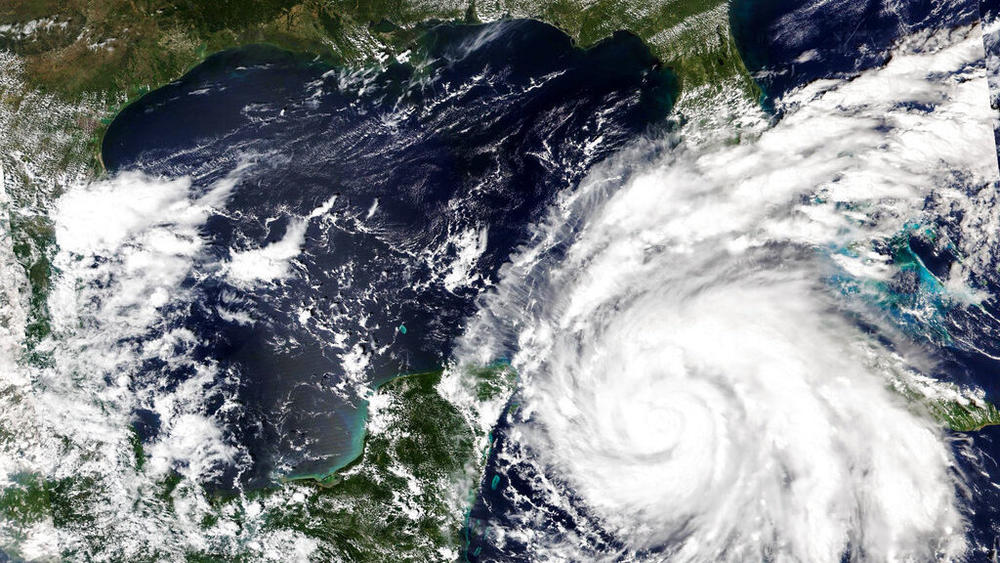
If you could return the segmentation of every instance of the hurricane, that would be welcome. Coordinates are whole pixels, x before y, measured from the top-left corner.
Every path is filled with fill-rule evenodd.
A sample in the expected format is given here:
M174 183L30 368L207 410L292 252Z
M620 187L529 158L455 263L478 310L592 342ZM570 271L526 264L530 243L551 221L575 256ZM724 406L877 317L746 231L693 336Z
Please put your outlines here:
M968 552L966 494L950 438L921 406L901 392L942 372L933 351L942 307L973 308L983 299L970 280L989 265L996 235L993 191L998 178L980 29L976 27L911 35L894 45L887 64L850 78L819 80L795 89L775 101L780 120L753 107L733 108L728 128L693 114L669 133L637 143L596 169L558 205L511 264L465 334L459 358L471 364L508 353L520 377L520 388L493 467L511 484L491 502L488 533L502 556L524 548L529 558L698 561L961 560ZM911 279L892 250L894 239L927 225L953 228L962 260L950 265L935 294ZM898 293L924 294L901 305L891 300ZM927 383L925 394L939 393L944 384Z
M1000 548L1000 164L1000 11L997 0L942 2L882 0L639 0L534 2L172 2L170 9L119 0L89 0L86 14L25 2L0 11L0 561L119 561L810 562L996 561Z
M13 168L13 198L1 198L2 324L3 415L0 509L15 513L0 530L0 547L28 560L234 560L347 560L369 552L384 560L457 559L465 506L476 484L481 432L435 390L448 350L479 295L559 190L670 111L677 83L634 35L620 35L585 51L555 27L527 19L479 25L440 24L423 29L417 52L379 67L343 68L264 44L218 52L180 79L128 105L108 127L101 156L108 172L99 178L55 178L48 193L31 193L21 179L37 170L30 160ZM498 402L511 390L505 370L486 370ZM36 249L41 263L30 273L20 263Z

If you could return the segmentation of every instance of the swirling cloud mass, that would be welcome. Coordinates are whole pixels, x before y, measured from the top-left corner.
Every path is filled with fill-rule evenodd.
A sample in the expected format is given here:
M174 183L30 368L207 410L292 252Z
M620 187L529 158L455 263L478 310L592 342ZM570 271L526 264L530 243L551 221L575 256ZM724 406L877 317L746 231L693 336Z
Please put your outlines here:
M585 104L562 102L583 79L607 82L601 63L583 59L568 75L558 65L505 94L510 48L527 37L554 42L573 57L570 39L537 21L442 29L474 38L416 70L412 85L447 110L401 137L409 105L397 103L368 131L368 109L348 145L371 147L387 189L369 202L365 183L353 195L326 176L308 177L315 199L287 171L310 144L258 151L257 115L288 119L292 141L313 123L330 71L309 82L302 104L248 104L253 132L238 148L191 148L208 163L165 177L141 168L90 181L62 179L41 215L52 229L45 288L35 295L18 257L13 227L0 218L0 509L22 492L37 512L17 526L0 525L0 548L30 560L456 560L464 548L471 561L973 561L990 550L1000 503L986 432L958 437L941 423L940 405L967 405L987 397L958 353L1000 366L993 288L1000 281L1000 180L986 58L980 25L909 33L888 53L864 52L879 67L790 87L764 109L730 78L688 89L675 106L659 108L671 82L650 56L634 63L641 72ZM382 175L401 162L446 170L470 130L490 131L469 150L469 167L485 180L444 197L418 177L411 199L395 201L397 181L409 172ZM323 472L340 448L357 445L361 457ZM350 73L360 99L381 71ZM442 82L420 77L427 69L466 69ZM395 376L425 362L447 370ZM13 199L0 189L0 215L13 215ZM552 184L519 207L538 178ZM325 173L331 152L304 160ZM395 287L425 289L396 304ZM487 155L517 156L493 172ZM801 65L828 54L812 47L797 59ZM519 110L552 102L510 126ZM222 96L226 88L193 90L190 96ZM381 152L387 139L413 152ZM796 76L793 68L774 82L784 88ZM255 386L252 367L275 386ZM780 22L787 45L795 18ZM449 191L466 172L439 181Z
M900 269L886 249L893 237L916 224L949 224L963 234L959 252L967 258L943 280L950 303L975 301L967 278L995 244L993 189L998 177L980 31L976 27L912 36L895 47L890 63L849 80L824 80L797 89L778 102L783 117L772 125L754 108L734 108L744 126L742 143L731 143L735 129L709 130L696 115L670 137L636 147L593 173L576 192L567 195L531 244L516 259L466 335L464 358L472 363L506 351L495 343L498 334L508 334L522 386L519 411L508 430L500 462L563 510L583 512L603 535L603 556L676 561L841 561L844 556L869 561L959 559L970 549L951 447L937 422L889 387L891 381L931 374L934 362L907 337L870 288L898 284ZM510 521L494 530L500 544L516 541L538 557L594 557L584 529L533 524L532 510L513 508ZM535 503L526 492L510 490L512 507ZM911 310L911 318L930 327L930 313Z

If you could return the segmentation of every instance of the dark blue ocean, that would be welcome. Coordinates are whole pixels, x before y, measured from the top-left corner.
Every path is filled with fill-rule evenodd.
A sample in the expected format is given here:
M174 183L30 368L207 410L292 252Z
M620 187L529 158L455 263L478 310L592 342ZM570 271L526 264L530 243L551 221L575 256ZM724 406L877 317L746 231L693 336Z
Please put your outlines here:
M561 190L574 186L593 165L646 132L664 128L678 91L676 80L633 35L619 34L587 51L576 49L565 34L539 22L516 20L480 26L445 24L429 27L407 62L369 69L334 69L314 58L260 45L215 54L181 79L142 98L118 115L104 139L103 159L110 172L140 170L153 176L190 177L201 191L239 170L233 196L205 227L211 249L186 282L199 296L178 322L198 335L199 354L235 371L242 409L214 412L252 456L251 468L231 468L224 486L264 486L284 475L322 474L346 464L360 452L365 409L361 391L344 383L352 366L361 365L363 387L378 385L399 374L441 367L481 295ZM971 24L999 10L985 1L934 2L733 0L729 13L731 30L745 62L764 94L760 102L769 110L787 92L819 78L846 77L885 63L895 40L923 29ZM587 509L547 503L535 466L503 466L507 419L502 417L493 433L494 445L464 532L470 561L524 561L523 547L508 537L500 547L490 531L530 521L540 528L573 529ZM948 329L955 343L937 348L941 379L978 384L999 404L1000 310L992 298L979 309L948 310ZM962 500L976 544L995 547L1000 497L991 482L975 475L1000 471L1000 429L988 428L978 432L952 434L959 472L971 483ZM292 261L295 276L245 287L218 272L235 254L282 241L295 223L318 210L333 220L308 222L302 248ZM957 258L912 238L904 246L930 273L945 272ZM596 553L617 551L616 539L588 521L585 547ZM147 440L157 436L157 417L152 407L136 413L136 425ZM237 307L263 320L251 328L217 314ZM169 381L137 381L135 385L176 385L192 376L181 368L168 370ZM994 270L976 278L977 288L996 296L1000 282ZM470 244L477 249L470 265L459 272L454 266ZM149 374L163 374L163 366L150 366Z
M775 102L794 89L823 78L852 78L865 70L883 65L889 60L891 47L904 36L929 30L977 24L981 21L995 22L1000 15L1000 3L994 0L943 2L924 0L905 2L874 0L819 2L797 0L733 0L729 6L730 27L743 59L762 92L760 105L781 117ZM530 525L546 534L574 533L583 552L610 554L630 552L612 533L603 531L598 519L590 516L585 505L557 475L540 473L536 465L504 462L520 456L506 438L511 416L503 416L493 434L494 441L479 496L470 511L466 531L468 561L528 561L531 548L514 535L500 533ZM1000 401L1000 328L996 321L1000 312L995 296L1000 294L1000 278L995 269L976 276L975 286L993 296L978 308L953 308L944 312L950 344L933 348L932 353L938 363L936 378L981 387L995 405ZM1000 549L1000 493L993 477L1000 472L1000 427L988 427L976 432L950 432L957 479L969 485L958 492L969 526L967 533L976 548L968 554L968 561L995 561ZM908 238L894 261L914 260L925 273L916 279L944 278L957 257L914 235ZM995 35L986 37L987 61L995 109L1000 90L1000 39ZM910 285L898 282L896 296L905 302L928 290L917 281ZM665 557L671 545L661 545L636 555L655 559ZM954 224L942 220L937 226L958 242L963 236ZM552 487L561 490L558 503L546 500ZM904 327L911 321L900 316L894 320ZM516 408L519 399L515 394L510 405ZM926 343L923 335L914 334L916 340Z
M238 170L238 181L224 208L211 216L204 231L210 248L186 281L198 297L176 321L197 334L199 360L212 360L236 376L241 409L214 412L252 456L252 468L239 468L241 482L262 486L281 476L323 474L347 464L361 452L365 410L363 391L403 373L441 368L479 293L495 281L497 271L560 190L577 183L591 165L666 118L677 92L676 81L632 34L621 33L584 52L559 30L535 21L515 20L480 26L445 24L428 27L406 63L393 62L385 68L335 69L311 57L258 45L217 53L175 82L146 95L120 113L105 135L102 154L109 173L138 170L152 176L191 177L198 193ZM302 218L309 218L301 250L291 260L294 276L245 286L220 273L236 253L280 242ZM163 382L163 365L149 366L150 380L135 385L173 386L192 375L173 368ZM147 441L157 435L157 415L151 410L136 413L136 426ZM259 319L249 326L231 319L234 308Z
M765 106L794 88L818 79L851 76L862 70L882 65L888 60L889 48L902 37L923 30L971 24L979 20L979 4L973 0L942 2L935 0L910 0L899 2L888 0L842 0L827 2L816 2L808 0L733 0L729 8L731 30L745 65L763 91Z

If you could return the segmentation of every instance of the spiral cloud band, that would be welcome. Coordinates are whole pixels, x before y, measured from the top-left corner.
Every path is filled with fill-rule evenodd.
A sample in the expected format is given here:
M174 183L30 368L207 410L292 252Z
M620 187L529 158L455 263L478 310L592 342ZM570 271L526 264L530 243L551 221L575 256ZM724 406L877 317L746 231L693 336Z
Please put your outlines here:
M966 272L995 241L972 230L996 215L985 188L998 179L980 32L973 28L911 37L897 47L889 64L849 80L825 80L804 87L778 102L785 115L774 125L759 124L755 138L734 145L699 129L697 115L673 137L638 148L604 167L558 205L551 218L512 266L465 336L465 359L474 362L505 351L492 344L503 333L515 342L512 362L521 375L520 409L509 431L501 467L535 466L535 487L554 489L567 506L580 504L613 539L604 556L675 561L840 561L844 558L876 561L957 559L969 550L951 450L938 424L886 384L901 373L919 374L921 362L897 353L905 337L874 305L841 293L829 280L849 278L860 283L891 280L899 268L876 248L911 223L960 216L965 266L955 266L945 284L956 300L972 299ZM517 527L496 530L497 538L572 558L591 556L574 530L540 530L527 538L532 518L524 516Z

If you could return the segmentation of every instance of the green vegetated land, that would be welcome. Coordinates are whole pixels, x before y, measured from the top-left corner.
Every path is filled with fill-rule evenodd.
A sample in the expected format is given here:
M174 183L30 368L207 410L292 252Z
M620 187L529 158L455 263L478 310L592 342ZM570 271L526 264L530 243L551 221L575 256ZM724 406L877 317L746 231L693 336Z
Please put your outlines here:
M187 561L254 560L253 538L293 531L317 542L313 558L325 560L378 561L424 561L456 559L464 545L460 527L479 481L490 445L480 429L471 427L465 415L436 391L443 374L442 370L401 376L379 388L378 430L366 436L363 456L336 475L321 480L305 479L240 494L198 491L201 486L174 473L159 481L134 510L154 514L162 522L197 520L203 547L189 549L183 555ZM50 521L58 528L70 530L85 541L68 547L64 555L71 560L95 555L147 561L176 559L175 550L138 546L138 552L114 552L122 542L109 542L94 525L94 511L105 493L105 484L93 476L51 480L35 475L23 475L17 485L0 489L0 518L6 525L17 527L24 534L39 522ZM480 400L506 399L513 391L516 377L509 366L499 365L468 371L470 388ZM147 470L142 444L134 440L134 470L140 474ZM208 505L191 504L191 498L207 497Z
M729 32L726 0L620 0L535 2L522 0L283 0L15 0L0 8L0 48L15 52L27 61L26 76L33 86L71 101L95 95L106 103L99 113L75 124L90 133L92 158L97 156L101 132L123 103L176 78L212 52L249 43L270 43L290 50L311 52L334 64L364 64L404 49L415 38L424 22L439 20L487 21L506 16L537 18L562 28L583 46L589 46L620 30L629 30L645 40L655 55L678 73L683 87L716 82L721 77L740 76L748 92L753 89Z
M906 399L909 405L919 414L928 414L948 429L959 432L973 432L988 426L1000 425L1000 410L992 403L981 397L977 397L962 393L957 386L942 383L940 388L927 389L926 385L919 382L900 378L891 380L888 388Z
M52 227L45 202L53 200L67 177L103 174L99 148L106 127L126 103L178 77L215 51L252 43L270 43L290 50L313 53L332 64L364 66L407 49L426 26L437 20L487 21L507 17L533 17L562 28L582 46L589 46L619 30L629 30L644 39L654 54L677 72L683 92L699 86L730 88L735 77L737 88L754 98L755 87L746 72L729 33L726 0L558 0L537 2L520 0L13 0L0 4L0 50L14 52L23 63L18 84L0 84L0 113L9 117L0 125L11 132L0 143L0 151L11 157L32 160L27 168L8 161L6 173L28 188L9 193L18 212L9 214L18 259L29 273L32 311L28 340L37 341L49 332L45 304L50 272ZM38 182L38 176L64 179L44 187Z
M728 2L721 0L12 0L0 4L0 49L14 52L23 63L24 88L0 88L0 106L14 116L9 144L25 153L45 154L46 170L89 169L89 176L100 174L99 149L102 132L120 109L131 100L178 77L214 51L252 43L270 43L290 50L313 53L334 65L367 65L406 49L432 20L488 21L504 17L532 17L560 27L585 48L623 29L639 35L661 61L677 73L683 90L735 88L751 100L759 93L743 65L728 28ZM332 476L286 484L301 491L306 501L268 506L265 527L294 529L318 540L326 556L356 560L427 560L429 554L451 552L459 546L454 497L457 482L468 495L478 483L483 462L479 430L436 390L440 371L397 378L378 390L389 397L387 430L367 436L361 459ZM68 480L52 482L27 474L20 486L0 491L0 516L7 522L33 522L47 517L59 526L88 528L82 508L101 484ZM44 302L50 269L51 222L42 211L32 215L28 192L12 195L24 209L11 217L16 253L30 275L35 333L45 334ZM929 412L954 430L972 430L1000 422L1000 413L993 404L930 403ZM494 366L471 374L476 398L484 402L511 395L515 384L511 370ZM224 520L241 520L239 499L219 496L203 523L207 530ZM174 478L165 480L155 500L172 510L172 499L194 485ZM222 543L188 555L194 561L233 555ZM247 493L264 504L281 493L282 488ZM33 136L22 141L17 132L24 119L34 119ZM135 441L136 471L144 471L142 445ZM56 115L49 100L61 101ZM399 516L405 510L415 517Z
M438 20L477 22L509 17L533 17L561 27L585 48L624 28L642 37L659 58L679 72L684 86L709 83L720 74L739 74L741 67L729 36L725 1L677 0L654 2L591 3L580 0L550 2L431 0L14 0L0 5L0 49L18 56L17 79L0 84L0 109L10 134L0 141L6 174L15 184L9 216L16 256L29 275L31 311L28 331L29 349L49 332L46 309L54 235L48 210L61 188L73 179L103 174L99 152L102 133L124 104L177 78L213 52L250 43L267 43L295 51L312 53L333 65L369 66L407 49L427 26ZM293 487L306 495L306 502L268 506L266 528L296 530L316 539L330 557L381 560L429 560L428 554L458 549L460 523L469 498L455 499L456 482L462 496L473 493L483 465L483 432L434 389L440 372L398 378L378 391L391 397L392 421L387 431L366 436L364 452L356 462L327 478L304 480L234 498L215 497L215 505L203 521L208 538L213 527L229 521L250 527L240 508L247 502L270 503ZM4 521L29 526L45 520L94 541L80 550L94 549L105 540L92 534L92 510L107 487L92 476L54 480L27 474L18 485L0 492L0 513ZM470 371L470 389L478 402L504 401L515 389L510 370L493 367ZM175 510L174 502L199 486L175 475L159 483L143 509L155 513ZM235 554L221 539L189 558L202 561ZM136 472L145 472L142 443L133 439ZM707 24L686 25L693 14L701 14ZM167 555L151 552L142 555L152 559Z
M293 506L272 508L268 516L269 524L277 528L296 530L319 541L320 555L357 561L416 561L440 559L443 553L458 554L462 546L461 529L454 524L461 521L470 498L478 485L487 450L482 450L483 439L454 406L438 394L436 387L442 376L441 370L399 377L382 386L378 392L388 399L377 414L388 425L366 437L362 457L344 470L321 481L305 480L306 501ZM515 382L513 371L506 365L467 372L477 397L482 400L505 399L512 393ZM267 495L274 491L262 491L254 494Z
M753 98L755 90L730 36L726 0L558 0L542 2L519 0L187 0L13 0L0 5L0 49L15 53L23 62L23 89L0 85L0 110L6 109L11 121L0 125L15 132L0 142L0 150L33 160L34 174L26 174L17 166L7 166L8 175L21 174L20 184L38 184L36 176L67 177L74 170L94 177L104 172L100 159L100 139L113 118L130 101L178 77L215 51L252 43L270 43L289 50L312 53L334 65L369 65L409 48L425 26L441 20L484 21L508 17L533 17L560 27L585 48L620 30L629 30L644 39L654 54L677 72L683 90L708 85L723 89L735 86ZM17 256L30 275L32 312L29 340L38 340L49 331L44 301L49 281L52 225L39 199L50 201L58 194L58 186L35 186L10 194L19 212L11 214Z
M963 404L950 401L937 401L930 405L931 413L953 430L966 432L979 430L987 426L1000 425L1000 412L994 404L988 402Z

